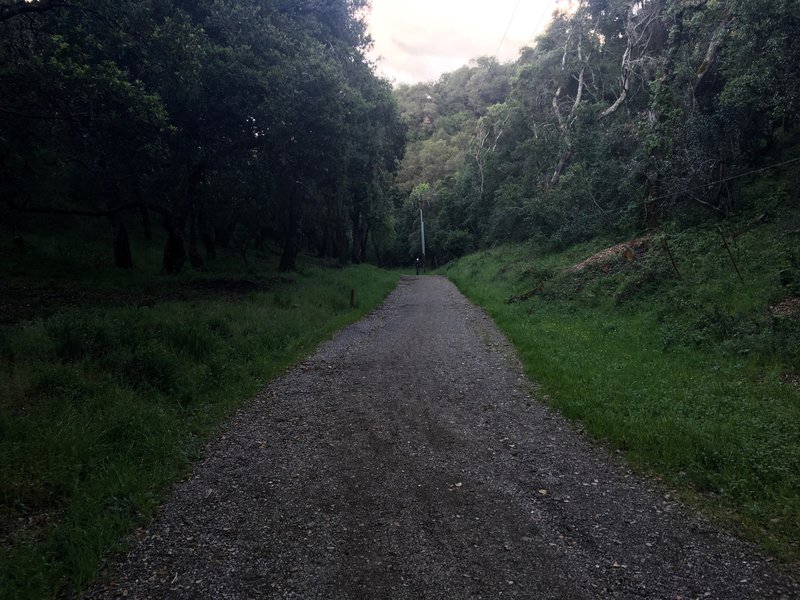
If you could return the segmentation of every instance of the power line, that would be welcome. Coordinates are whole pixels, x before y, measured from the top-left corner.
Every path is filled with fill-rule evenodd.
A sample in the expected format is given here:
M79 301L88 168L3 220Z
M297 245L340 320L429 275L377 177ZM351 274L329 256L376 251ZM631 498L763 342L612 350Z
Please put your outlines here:
M716 185L729 182L741 178L775 168L798 162L800 161L800 158L795 158L783 162L770 165L753 170L737 175L693 187L674 192L650 199L650 201L655 201L690 192L710 187Z
M532 33L531 38L538 32L545 19L552 14L552 6L558 2L558 0L549 0L545 8L541 13ZM496 59L508 34L508 33L520 6L522 0L518 0L513 11L500 42L495 53L495 59Z
M743 173L690 188L683 189L656 197L652 198L647 198L647 202L652 202L695 191L709 188L716 185L739 179L765 171L795 163L800 162L800 158L796 158L756 169ZM617 215L631 210L629 206L609 210L605 210L598 206L601 213L605 216Z
M507 25L501 40L499 44L495 53L495 59L496 59L509 31L522 0L517 0L516 4L513 11L510 19Z
M535 27L531 36L532 37L537 33L544 20L548 15L552 14L552 6L559 0L551 0L548 4L546 9L542 12L538 21Z

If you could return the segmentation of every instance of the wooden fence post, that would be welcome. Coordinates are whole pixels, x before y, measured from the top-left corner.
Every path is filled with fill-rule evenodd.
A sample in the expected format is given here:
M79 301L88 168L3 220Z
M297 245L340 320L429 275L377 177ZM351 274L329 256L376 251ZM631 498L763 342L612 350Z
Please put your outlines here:
M673 269L680 280L683 281L683 278L676 264L674 257L668 244L666 235L662 237L663 245L669 256Z
M727 251L731 261L741 283L744 284L744 281L738 267L733 254L730 247L720 226L718 226L718 230L722 239L724 245Z

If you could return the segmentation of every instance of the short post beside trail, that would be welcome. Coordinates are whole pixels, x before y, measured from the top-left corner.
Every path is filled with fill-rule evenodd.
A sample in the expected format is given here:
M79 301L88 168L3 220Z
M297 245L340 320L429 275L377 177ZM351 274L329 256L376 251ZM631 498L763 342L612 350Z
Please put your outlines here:
M722 228L718 226L717 228L722 239L724 245L727 251L733 266L741 283L744 284L744 281L735 259L730 247L723 232Z
M681 281L684 280L678 268L670 247L669 247L666 235L662 237L663 245L670 259L673 269L677 276Z
M352 288L351 287L350 294L350 308L353 308L355 303L355 290Z

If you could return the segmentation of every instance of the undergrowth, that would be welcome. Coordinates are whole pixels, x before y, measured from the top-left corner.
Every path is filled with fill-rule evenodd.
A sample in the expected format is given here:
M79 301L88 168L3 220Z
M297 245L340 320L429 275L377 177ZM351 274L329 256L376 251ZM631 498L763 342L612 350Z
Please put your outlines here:
M732 252L728 254L716 225L661 232L652 235L645 254L637 258L618 255L575 272L569 268L612 243L598 240L558 253L542 253L530 246L506 246L466 257L447 267L446 273L472 301L484 306L516 346L529 375L540 384L552 404L570 418L582 422L593 436L622 451L630 462L643 471L665 479L683 495L781 559L797 563L800 554L800 314L775 309L783 301L797 297L800 278L800 250L797 212L785 209L760 219L754 214L726 221L722 228Z
M381 301L396 283L398 275L364 265L337 270L306 264L290 278L270 271L262 260L245 269L235 259L216 261L209 272L172 279L157 275L157 250L138 271L127 275L97 267L91 274L76 267L90 259L84 249L64 258L29 237L27 242L17 242L20 260L8 267L15 284L41 285L43 280L61 281L79 289L113 288L157 298L145 304L122 301L112 293L110 306L71 306L48 316L0 326L0 598L65 598L76 594L96 576L103 556L120 547L127 533L149 521L170 484L184 474L223 419L270 380L340 328L361 317ZM250 294L162 295L183 283L223 277L229 282L244 278L261 284ZM49 271L37 278L36 262L31 255L53 259L40 261ZM350 307L350 288L357 290L355 307Z

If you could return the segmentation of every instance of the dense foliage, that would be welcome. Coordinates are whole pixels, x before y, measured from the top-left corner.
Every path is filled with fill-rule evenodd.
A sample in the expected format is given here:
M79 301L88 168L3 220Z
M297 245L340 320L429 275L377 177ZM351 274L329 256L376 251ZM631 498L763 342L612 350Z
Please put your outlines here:
M151 217L157 216L165 232L164 271L178 273L188 258L197 269L222 246L242 254L271 242L282 249L281 267L289 270L300 247L344 261L407 264L420 252L419 208L428 222L428 258L439 263L500 241L534 239L560 248L605 232L624 236L678 218L694 222L726 217L739 207L737 189L744 173L795 158L800 110L800 0L577 0L556 15L547 30L510 65L483 57L435 82L391 88L375 76L364 54L370 43L362 19L366 0L247 0L49 1L0 1L0 194L3 222L13 225L22 213L83 215L110 221L117 265L132 266L127 234L132 228L149 236Z
M515 65L501 65L484 58L433 83L399 87L395 94L410 128L410 143L397 179L408 200L398 219L398 259L407 260L419 247L416 217L419 206L427 212L428 255L439 263L497 242L532 239L559 248L602 234L623 236L658 226L667 220L698 222L727 217L740 206L738 190L744 173L796 158L800 103L800 0L581 0L559 14L531 48L524 49Z
M158 216L165 230L164 271L177 274L188 258L196 269L203 267L200 244L212 259L219 244L237 250L246 258L247 247L273 241L282 247L281 268L291 270L303 238L326 255L361 262L365 257L368 233L385 227L392 171L403 149L404 134L388 84L376 77L364 54L369 42L361 16L365 0L33 0L5 0L0 3L0 198L3 202L3 221L13 226L18 214L71 215L108 219L113 231L115 264L122 267L133 266L128 237L132 224L149 236L151 215Z

